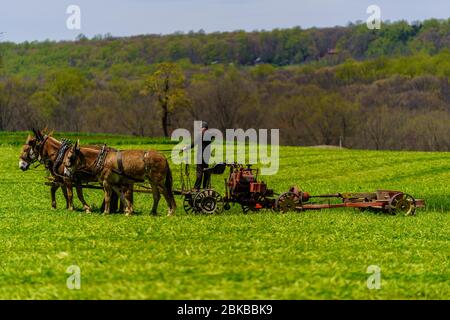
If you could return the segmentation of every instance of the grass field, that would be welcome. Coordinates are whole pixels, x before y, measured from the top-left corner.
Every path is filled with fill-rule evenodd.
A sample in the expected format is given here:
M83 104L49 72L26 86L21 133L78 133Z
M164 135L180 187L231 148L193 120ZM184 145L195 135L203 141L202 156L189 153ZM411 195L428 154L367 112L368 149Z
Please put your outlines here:
M79 201L74 199L78 212L65 211L62 195L58 193L58 210L50 209L49 189L43 185L45 172L41 167L23 173L18 169L19 141L25 140L25 134L3 134L0 149L0 299L326 299L450 299L450 153L388 152L282 147L280 170L276 176L263 177L270 187L280 192L296 183L312 194L352 191L373 191L378 188L402 190L427 201L428 209L420 210L415 217L392 216L342 209L284 214L266 212L244 215L238 207L218 216L187 216L183 211L179 197L176 218L165 217L167 207L162 200L158 217L148 216L152 203L150 195L135 195L137 215L129 218L119 214L103 217L98 210L89 215L82 213ZM169 148L160 140L143 140L127 137L81 136L82 143L105 142L120 148ZM381 267L381 290L368 290L366 283L369 274L365 272L370 264ZM81 289L71 291L66 287L67 267L78 265L81 271ZM87 202L99 206L101 198L100 191L86 190ZM222 187L224 176L214 178L215 185ZM179 181L178 167L173 166L175 184Z

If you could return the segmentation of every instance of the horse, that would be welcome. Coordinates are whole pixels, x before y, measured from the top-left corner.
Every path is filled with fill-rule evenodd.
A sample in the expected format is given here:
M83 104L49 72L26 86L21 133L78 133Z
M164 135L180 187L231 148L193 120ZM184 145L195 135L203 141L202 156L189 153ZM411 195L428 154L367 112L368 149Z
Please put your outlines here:
M19 158L19 168L23 171L28 170L32 164L38 161L38 157L37 153L34 149L37 143L37 139L29 134L25 143L22 148ZM63 186L65 181L61 177L52 175L55 183L52 184L51 189L51 200L52 204L51 205L53 209L56 209L56 192L62 184ZM70 208L69 207L69 202L68 195L66 187L61 188L63 194L66 201L66 209Z
M65 156L63 163L65 176L72 177L74 173L81 170L87 171L96 176L99 182L103 185L105 205L104 215L110 214L110 200L112 192L116 191L126 203L125 215L129 216L133 214L133 205L128 196L119 190L124 186L131 189L134 183L148 180L152 188L153 200L154 200L151 214L157 215L157 209L162 193L169 207L168 212L168 216L172 216L176 210L176 205L172 189L172 174L166 157L154 150L145 151L143 150L132 150L103 152L92 148L84 147L80 147L78 140L74 145L70 147Z
M85 211L90 214L91 209L84 199L81 184L83 182L90 182L97 181L95 176L92 176L83 172L77 172L72 180L67 178L63 175L63 169L61 166L64 155L71 143L59 141L52 137L52 134L33 129L34 137L29 135L19 157L19 168L23 171L28 170L31 164L37 161L45 165L46 169L50 172L54 182L51 187L52 208L56 208L56 199L55 194L60 185L66 200L66 208L73 211L73 185L75 185L78 197L82 203ZM113 207L113 211L116 211L118 200L116 193L114 193L112 199ZM99 150L103 148L110 150L116 150L105 146L98 146L94 145L89 147ZM128 195L132 200L132 190L125 190L131 194ZM48 138L50 143L46 145ZM122 204L120 209L122 212ZM105 207L103 202L102 207Z

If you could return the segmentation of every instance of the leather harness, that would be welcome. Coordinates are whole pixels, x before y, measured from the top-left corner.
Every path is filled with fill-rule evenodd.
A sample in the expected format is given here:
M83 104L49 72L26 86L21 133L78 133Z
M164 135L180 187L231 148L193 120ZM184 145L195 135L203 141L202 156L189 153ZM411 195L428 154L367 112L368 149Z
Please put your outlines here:
M71 142L68 140L64 139L60 142L62 142L61 146L58 151L56 159L54 163L53 168L54 173L57 173L58 169L61 165L63 161L66 152L71 146Z
M61 165L63 161L64 156L67 150L71 147L71 143L69 140L63 139L62 144L57 153L57 157L54 163L52 168L47 169L52 169L54 174L57 174L57 170ZM94 175L98 174L104 167L105 161L110 149L105 145L103 145L99 153L95 162L93 171ZM125 172L123 164L123 159L121 151L117 151L117 163L118 169L112 169L113 172L130 180L138 182L144 182L145 180L136 178L128 175ZM48 138L47 134L43 139L38 146L38 152L39 160L41 163L41 151L43 146ZM144 154L143 160L145 164L146 172L147 170L147 164L145 159L148 153L146 151Z
M94 175L95 175L103 169L107 154L108 154L109 150L106 145L103 145L101 150L97 157L94 167Z
M136 178L126 174L124 169L123 162L122 153L121 151L117 151L117 164L118 168L117 170L113 168L112 171L117 174L126 178L127 179L137 182L144 182L145 180ZM144 163L145 161L145 154L144 156Z

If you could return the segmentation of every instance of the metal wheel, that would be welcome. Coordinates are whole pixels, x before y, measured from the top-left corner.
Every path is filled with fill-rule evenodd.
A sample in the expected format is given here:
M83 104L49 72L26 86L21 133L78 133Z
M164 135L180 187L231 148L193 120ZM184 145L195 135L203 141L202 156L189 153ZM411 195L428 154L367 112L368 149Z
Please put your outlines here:
M224 205L222 197L219 193L212 189L206 189L197 193L193 201L194 207L201 212L206 214L210 214L221 213Z
M255 212L260 210L264 208L264 203L265 197L262 195L258 193L254 193L251 197L250 201L248 201L241 203L241 207L243 211L244 215L250 212Z
M395 215L402 214L406 216L414 215L415 213L416 208L416 204L415 200L411 195L403 193L398 193L393 196L389 201L388 210L390 214Z
M246 214L250 212L256 212L258 209L255 208L254 205L250 204L241 204L241 208L242 208L244 214Z
M186 194L184 197L183 203L183 207L186 213L189 214L195 214L200 212L197 207L194 206L192 194Z
M275 209L281 213L285 213L291 211L296 211L299 206L302 206L302 202L301 200L302 196L292 192L285 192L279 196L275 203Z

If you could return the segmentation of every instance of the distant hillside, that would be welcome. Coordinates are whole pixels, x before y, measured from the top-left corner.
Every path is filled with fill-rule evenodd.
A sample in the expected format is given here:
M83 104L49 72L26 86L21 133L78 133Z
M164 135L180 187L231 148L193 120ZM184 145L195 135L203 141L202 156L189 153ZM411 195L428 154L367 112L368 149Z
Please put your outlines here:
M241 65L253 65L259 63L265 63L281 66L320 61L323 65L336 64L348 58L361 59L389 56L408 55L420 52L433 55L450 46L450 20L439 20L433 19L411 24L403 21L383 24L381 30L369 30L365 24L351 24L345 27L300 29L300 27L289 29L277 29L270 31L246 32L242 31L218 33L191 32L187 34L157 35L150 35L121 38L115 38L110 35L97 36L90 40L81 35L76 42L28 42L20 44L2 43L2 50L6 59L5 70L7 74L27 74L37 75L39 71L54 67L70 66L86 70L100 70L130 68L130 73L136 72L135 67L166 61L186 60L193 64L208 65L218 63L233 63Z
M161 110L155 97L143 94L146 81L160 62L171 61L183 71L183 88L190 103L171 109L168 123L171 129L179 127L192 128L193 119L206 119L213 126L223 130L227 128L281 128L281 143L299 145L342 145L349 148L450 150L450 20L433 20L410 24L401 21L382 25L381 30L368 30L365 24L354 24L344 27L303 29L299 28L254 32L242 31L206 34L202 32L162 36L152 35L118 38L99 36L89 40L81 36L77 42L0 43L2 58L0 85L0 130L25 130L33 126L41 127L46 125L57 130L113 133L152 136L161 136Z

